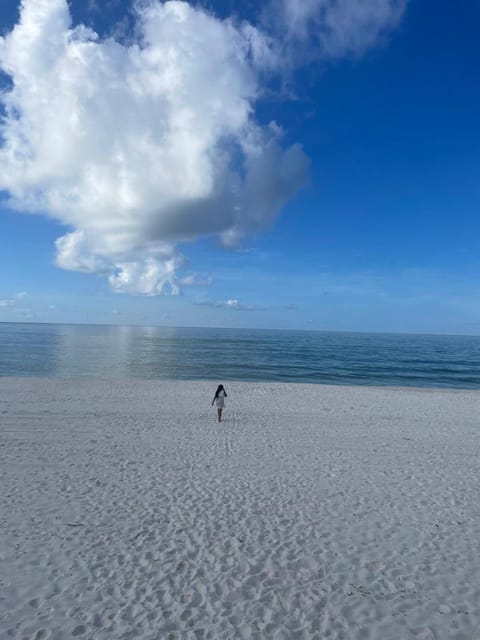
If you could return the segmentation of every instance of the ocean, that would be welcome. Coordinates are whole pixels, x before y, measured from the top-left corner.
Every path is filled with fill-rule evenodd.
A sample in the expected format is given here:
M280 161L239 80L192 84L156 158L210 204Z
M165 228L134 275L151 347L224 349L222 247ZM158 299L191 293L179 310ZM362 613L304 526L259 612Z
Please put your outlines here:
M200 379L222 382L234 380L300 382L309 383L480 389L480 336L460 336L352 333L313 331L193 328L12 323L0 323L0 376L91 377L129 377L151 379L193 380Z

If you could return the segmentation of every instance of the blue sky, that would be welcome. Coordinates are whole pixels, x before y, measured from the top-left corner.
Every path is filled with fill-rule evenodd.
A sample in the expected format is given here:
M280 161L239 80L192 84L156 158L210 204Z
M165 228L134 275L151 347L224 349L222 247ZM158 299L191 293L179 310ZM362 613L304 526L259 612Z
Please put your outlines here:
M145 218L126 244L118 244L114 196L101 202L79 196L79 205L63 215L64 202L53 198L67 181L62 172L79 138L73 138L53 170L46 159L24 169L36 178L24 178L10 153L3 161L12 164L3 183L3 201L0 207L0 321L69 322L479 334L480 330L480 182L478 154L480 90L478 79L480 5L470 2L414 0L370 42L361 33L347 34L358 49L347 51L304 34L288 41L280 25L268 26L268 4L262 17L253 11L255 4L229 2L209 2L210 20L234 16L237 26L241 17L279 43L292 63L285 73L256 62L231 73L239 73L238 97L219 93L226 102L218 125L231 133L231 117L247 93L252 112L231 135L237 136L228 161L246 184L250 149L242 148L242 135L255 137L256 154L274 144L276 156L256 167L254 175L267 178L253 189L245 188L238 207L208 192L206 208L190 210L191 197L182 192L171 215L169 198L152 214L152 202L161 201L172 177L155 191L155 175L147 193L133 193ZM131 47L139 33L129 2L89 3L71 1L73 24L85 23L101 35L96 46L113 33L121 48ZM19 90L16 107L30 114L27 128L49 133L64 103L57 94L37 124L37 106ZM0 7L0 32L7 36L19 18L17 1L4 0ZM189 138L174 145L187 144L184 156L175 155L179 192L184 188L184 165L190 161ZM57 90L45 74L46 97L69 90L68 72ZM134 162L132 148L127 146L127 170L145 172L144 158ZM215 176L222 194L230 193L237 178ZM205 125L213 137L207 154L218 151L215 118ZM175 95L167 117L174 121L185 105ZM174 26L162 15L162 37L175 39ZM186 23L216 29L216 23L193 22L201 8L193 8ZM282 132L274 142L266 141L272 120ZM115 118L115 104L107 94L94 105L105 104ZM13 66L22 43L21 38L9 46ZM81 149L83 164L90 162L89 138ZM79 166L74 159L67 188L71 189ZM207 191L214 165L208 168L200 193ZM58 247L55 239L68 234L72 241ZM94 159L98 167L108 155L103 149ZM28 214L14 209L7 201L13 193L17 209L29 209ZM203 105L208 88L198 98L198 111ZM309 19L318 26L313 2ZM81 129L86 102L75 126ZM205 165L200 161L194 173L202 175ZM129 223L140 218L128 208ZM8 92L12 82L3 74L3 83ZM15 73L33 73L33 64ZM62 0L42 0L43 5L57 4ZM189 98L188 108L197 108L195 98ZM209 83L213 70L208 66L205 77ZM197 145L196 130L192 130L192 146ZM37 194L50 189L49 200ZM116 174L106 174L114 187ZM78 181L75 194L87 183ZM155 128L157 109L149 126ZM175 66L180 75L190 70ZM263 189L270 178L273 186Z

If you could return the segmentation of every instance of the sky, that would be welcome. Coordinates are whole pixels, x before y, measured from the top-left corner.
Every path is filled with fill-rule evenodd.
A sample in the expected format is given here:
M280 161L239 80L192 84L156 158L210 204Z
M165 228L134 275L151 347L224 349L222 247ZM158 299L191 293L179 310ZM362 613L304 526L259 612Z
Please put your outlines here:
M158 0L1 0L0 15L0 322L54 322L426 333L480 334L480 162L479 3L469 0L299 0L164 2Z

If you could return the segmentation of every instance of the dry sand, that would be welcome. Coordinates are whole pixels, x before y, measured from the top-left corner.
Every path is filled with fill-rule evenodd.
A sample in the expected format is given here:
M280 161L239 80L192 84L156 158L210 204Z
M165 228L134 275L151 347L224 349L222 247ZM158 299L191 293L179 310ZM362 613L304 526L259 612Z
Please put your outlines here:
M480 638L480 466L480 392L314 386L310 385L229 383L225 420L220 426L210 405L216 383L2 378L0 382L0 639L73 638L104 639L235 638L476 640Z

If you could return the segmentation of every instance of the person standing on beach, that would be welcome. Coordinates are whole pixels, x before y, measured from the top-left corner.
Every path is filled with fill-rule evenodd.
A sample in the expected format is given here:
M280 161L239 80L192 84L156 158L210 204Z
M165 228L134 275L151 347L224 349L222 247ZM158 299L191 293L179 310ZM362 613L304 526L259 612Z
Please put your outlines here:
M222 412L225 405L225 398L228 396L222 384L220 384L217 389L215 393L214 397L212 401L212 406L215 404L217 408L218 422L221 422Z

